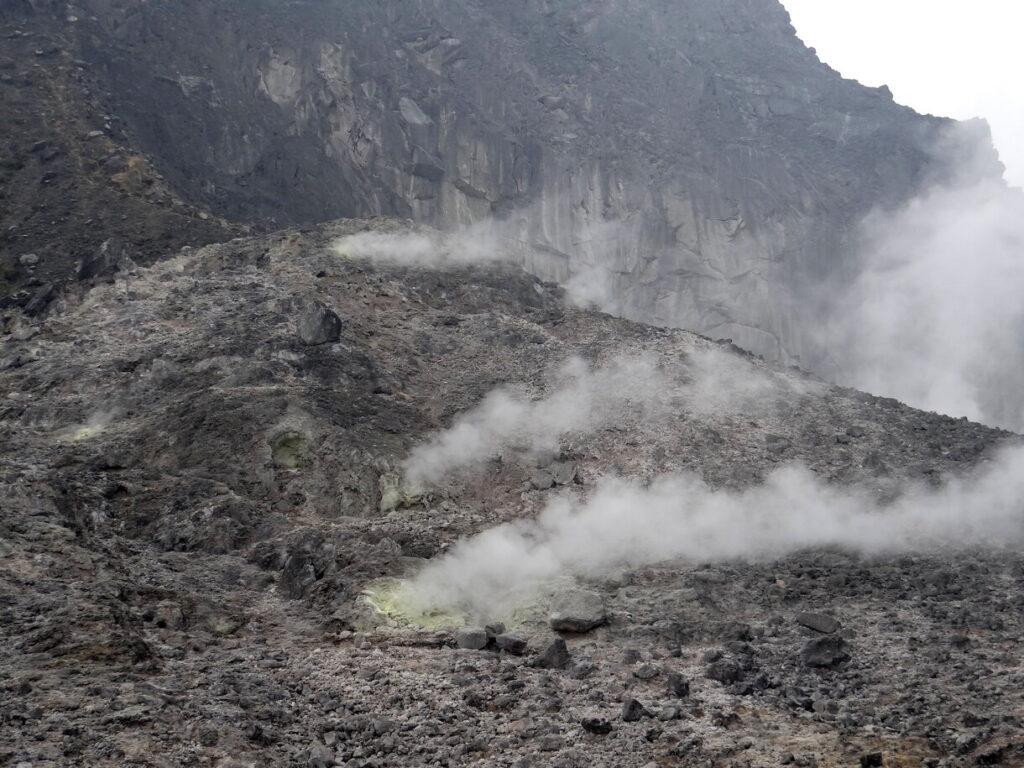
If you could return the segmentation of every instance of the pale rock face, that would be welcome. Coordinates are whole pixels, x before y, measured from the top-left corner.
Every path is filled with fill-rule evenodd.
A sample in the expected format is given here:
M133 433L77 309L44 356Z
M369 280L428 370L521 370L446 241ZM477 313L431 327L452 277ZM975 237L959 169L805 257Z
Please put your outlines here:
M582 295L604 309L650 323L690 328L783 361L813 366L821 356L807 332L815 316L814 289L821 281L849 279L851 237L864 213L903 202L943 168L932 149L950 123L895 105L887 89L871 89L841 78L800 42L778 0L687 0L672 3L451 0L358 4L342 13L323 3L220 0L187 9L172 3L142 5L127 13L107 0L84 0L82 20L71 28L135 138L183 194L228 217L282 224L354 216L397 215L448 228L497 217L511 223L510 249L538 276L576 284ZM208 87L193 89L139 88L158 69L184 81L201 75ZM185 26L193 32L186 47L173 35L142 34Z
M302 86L301 72L286 59L275 53L260 72L260 85L263 92L276 104L280 106L292 105L299 93Z

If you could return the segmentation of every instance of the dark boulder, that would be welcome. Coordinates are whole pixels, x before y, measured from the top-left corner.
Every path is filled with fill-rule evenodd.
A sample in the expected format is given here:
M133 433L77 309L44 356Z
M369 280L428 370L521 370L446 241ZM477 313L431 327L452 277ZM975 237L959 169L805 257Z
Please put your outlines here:
M308 346L315 346L339 341L342 328L342 322L339 316L332 310L319 301L311 301L299 314L297 322L297 332L302 343Z
M849 658L846 641L839 635L827 635L809 641L804 646L801 652L801 658L805 665L820 668L834 666Z

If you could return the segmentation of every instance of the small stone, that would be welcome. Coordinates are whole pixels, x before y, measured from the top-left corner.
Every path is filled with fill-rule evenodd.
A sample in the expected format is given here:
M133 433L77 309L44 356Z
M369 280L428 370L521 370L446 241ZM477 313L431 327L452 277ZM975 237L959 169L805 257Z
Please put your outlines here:
M661 709L658 714L658 719L665 722L681 719L682 714L681 708L672 704Z
M667 690L669 694L678 698L684 698L690 695L690 683L678 673L669 673L667 680Z
M538 658L536 662L537 667L549 669L562 669L570 662L570 656L565 641L561 638L557 638Z
M649 680L661 674L661 669L656 665L648 663L643 663L634 667L633 672L634 677L643 680Z
M485 630L490 638L495 638L500 635L503 635L506 631L505 623L498 622L486 625Z
M39 261L38 255L34 253L27 253L19 257L19 263L26 268L33 268L38 265Z
M199 729L197 733L197 739L202 746L207 747L211 747L216 746L219 740L219 731L216 727L210 726L204 726Z
M742 667L735 661L731 659L721 659L709 665L706 670L706 677L726 685L734 683L742 679L743 675Z
M456 638L456 644L458 648L472 650L482 650L487 646L489 638L486 630L481 627L465 627L457 631Z
M641 660L642 656L639 650L635 649L626 649L623 654L623 664L632 665Z
M841 628L840 622L829 616L822 614L806 612L796 614L795 620L798 624L818 632L825 634L830 634L836 632Z
M555 484L555 479L552 473L545 469L536 469L531 472L529 482L532 488L538 490L546 490L552 488Z
M883 765L883 754L880 752L873 752L862 755L860 759L860 764L861 768L881 768Z
M312 745L309 749L308 758L308 768L331 768L335 763L334 756L334 751L322 744L317 742Z
M316 346L339 341L342 328L342 322L338 315L319 301L314 301L309 303L299 316L297 322L297 332L302 343L308 346Z
M570 462L556 462L548 468L552 475L555 485L564 486L570 485L576 482L577 476L577 468L575 464Z
M644 717L650 717L651 713L637 700L633 698L629 698L624 702L622 710L622 720L626 722L635 722Z
M524 654L527 649L527 641L520 637L509 634L499 634L494 639L497 648L510 654L518 656Z
M808 666L815 667L828 667L833 666L849 658L846 641L839 635L827 635L809 641L803 648L801 652L802 661Z
M592 717L583 719L581 723L584 730L590 733L598 735L606 735L612 731L612 726L610 722L603 718Z
M587 632L605 623L607 619L603 597L595 592L584 590L571 590L556 595L551 605L550 624L553 630L571 632Z

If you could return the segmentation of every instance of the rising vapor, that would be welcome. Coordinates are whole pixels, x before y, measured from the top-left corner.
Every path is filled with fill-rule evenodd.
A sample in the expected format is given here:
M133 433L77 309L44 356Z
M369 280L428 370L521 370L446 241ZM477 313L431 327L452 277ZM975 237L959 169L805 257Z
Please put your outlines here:
M772 473L763 484L743 491L713 490L693 474L667 475L646 486L628 478L603 481L586 500L567 492L549 504L537 518L509 523L457 543L447 555L432 562L407 586L404 601L420 610L439 610L480 619L503 618L541 586L566 577L599 577L619 567L634 567L680 559L690 563L772 559L810 547L837 547L869 555L1016 546L1024 539L1024 448L1007 449L970 478L948 480L942 488L911 486L893 503L881 506L868 491L829 486L804 467L790 466Z
M570 359L561 366L547 395L534 398L527 392L509 386L491 392L480 405L459 417L453 426L413 449L403 467L406 484L411 490L419 490L439 483L450 475L481 466L490 458L507 448L533 453L557 450L561 438L571 432L591 432L607 424L646 418L659 406L658 394L666 390L666 382L654 356L621 356L595 370L579 358Z
M961 160L954 179L934 186L896 212L873 214L863 223L859 275L833 306L821 343L833 359L829 374L844 383L877 394L895 397L914 406L1024 432L1024 295L1024 194L973 168L981 149Z

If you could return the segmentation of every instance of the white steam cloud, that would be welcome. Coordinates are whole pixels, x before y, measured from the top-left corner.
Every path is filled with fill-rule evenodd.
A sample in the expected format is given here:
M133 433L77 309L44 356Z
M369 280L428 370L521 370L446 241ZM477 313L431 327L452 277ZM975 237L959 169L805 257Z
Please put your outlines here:
M1006 186L972 167L984 153L980 148L963 161L958 179L933 187L897 212L872 214L864 223L860 272L852 287L836 302L822 342L833 358L832 376L872 393L896 397L914 406L1024 432L1024 279L1024 192Z
M881 507L868 492L827 485L805 468L793 465L774 472L762 485L743 491L713 490L694 474L665 476L645 487L632 480L610 479L600 484L586 501L568 493L551 502L537 518L502 525L456 544L448 554L430 563L406 588L405 600L416 607L464 613L475 618L503 618L540 586L565 577L598 577L617 567L634 567L680 559L693 563L774 558L807 548L835 546L866 554L938 551L984 546L1011 546L1021 541L1024 533L1024 448L1008 449L970 478L949 480L942 488L911 486L893 503Z
M572 256L530 241L529 218L533 215L530 210L521 212L517 221L492 219L481 221L452 232L424 230L414 231L367 231L340 238L333 245L334 251L344 257L367 259L388 265L438 269L449 269L479 264L502 262L516 263L540 278L560 283L569 301L575 306L617 313L620 305L615 288L615 276L609 266L614 260L614 252L633 236L627 233L627 225L616 221L597 220L584 227Z
M439 484L448 477L481 468L488 460L506 450L533 455L556 452L563 438L570 434L587 435L608 426L637 426L663 418L669 412L686 412L696 415L727 413L762 414L798 396L824 391L824 385L814 381L803 381L769 370L756 369L748 359L714 348L696 348L684 357L665 361L652 354L616 356L595 369L579 358L568 359L557 371L545 394L536 397L524 388L504 387L490 392L479 405L459 416L453 425L412 450L402 467L407 489L415 492Z
M595 371L582 359L574 358L566 362L556 374L553 391L543 397L532 399L527 392L508 387L492 391L480 405L459 417L453 426L413 450L404 465L404 477L409 488L415 490L437 484L451 474L479 466L506 448L533 453L556 450L562 437L570 432L591 432L609 423L625 423L631 418L644 418L655 407L658 394L666 389L665 380L653 356L618 357Z
M332 245L336 253L348 257L369 259L392 265L437 268L448 268L508 260L508 255L489 223L481 223L453 233L444 233L437 231L389 232L375 231L364 231L340 239Z

